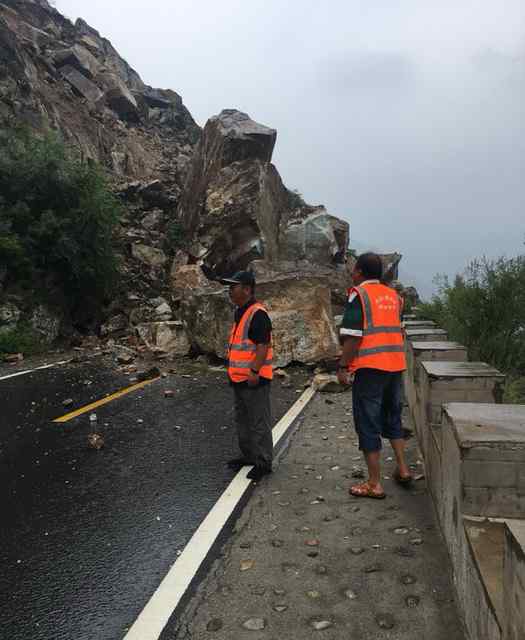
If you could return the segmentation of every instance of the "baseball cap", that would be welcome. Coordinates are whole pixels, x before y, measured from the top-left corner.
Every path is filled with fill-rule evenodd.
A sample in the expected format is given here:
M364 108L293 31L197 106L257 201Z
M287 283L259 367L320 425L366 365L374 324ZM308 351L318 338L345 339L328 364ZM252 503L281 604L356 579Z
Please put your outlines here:
M249 271L238 271L228 278L221 278L220 281L221 283L226 285L239 284L250 286L255 286L255 276L253 272Z

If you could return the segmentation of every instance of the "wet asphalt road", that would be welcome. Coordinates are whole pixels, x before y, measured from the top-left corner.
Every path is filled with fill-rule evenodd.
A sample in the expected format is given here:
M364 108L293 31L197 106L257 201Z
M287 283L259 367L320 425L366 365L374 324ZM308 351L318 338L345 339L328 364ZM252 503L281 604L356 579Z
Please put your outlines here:
M51 420L130 384L129 378L95 362L59 367L0 382L0 567L0 637L12 640L116 640L123 637L208 511L234 476L223 463L238 452L232 423L231 392L223 373L199 372L189 378L174 374L96 410L98 430L105 438L105 447L98 452L88 448L86 439L92 430L87 413L62 425ZM276 421L298 397L294 387L284 388L277 382L273 390L274 414ZM62 401L72 397L74 404L64 409ZM173 398L164 398L165 388L175 391Z

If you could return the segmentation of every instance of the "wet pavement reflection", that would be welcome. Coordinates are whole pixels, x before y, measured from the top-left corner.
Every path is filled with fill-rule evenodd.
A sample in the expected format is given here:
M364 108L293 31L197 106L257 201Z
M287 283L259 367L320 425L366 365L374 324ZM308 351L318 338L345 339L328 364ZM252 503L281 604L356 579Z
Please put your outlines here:
M0 625L2 636L14 640L93 640L114 640L123 636L233 475L223 463L236 452L236 440L232 423L231 392L223 374L210 372L191 377L172 375L97 409L96 430L104 437L104 446L99 452L88 446L88 437L94 430L87 413L61 425L51 420L130 384L128 377L94 363L70 365L0 381L1 416L0 449L1 520L0 525ZM295 389L274 385L274 413L277 420L297 398Z

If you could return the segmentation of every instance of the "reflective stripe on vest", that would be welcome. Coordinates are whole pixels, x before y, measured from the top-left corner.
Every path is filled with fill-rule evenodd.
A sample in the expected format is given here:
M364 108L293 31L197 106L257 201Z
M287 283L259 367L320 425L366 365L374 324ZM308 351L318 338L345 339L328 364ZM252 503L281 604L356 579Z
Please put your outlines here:
M254 303L245 312L237 325L233 325L230 335L228 375L233 382L243 382L247 380L249 375L249 371L253 366L256 356L257 345L249 339L249 332L252 319L256 312L260 310L266 311L264 307L259 303ZM259 374L266 379L273 379L273 374L272 364L273 356L273 351L270 343L268 350L266 359L259 370Z
M369 368L393 372L406 370L406 362L404 340L400 319L400 309L399 300L396 292L388 287L378 283L367 283L353 289L358 294L363 310L363 334L356 357L349 365L349 370L354 371L361 368Z

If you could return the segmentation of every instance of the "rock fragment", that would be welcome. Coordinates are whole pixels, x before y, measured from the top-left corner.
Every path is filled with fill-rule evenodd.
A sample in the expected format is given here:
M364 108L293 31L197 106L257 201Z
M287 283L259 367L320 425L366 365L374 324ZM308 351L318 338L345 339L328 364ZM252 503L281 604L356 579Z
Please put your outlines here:
M267 624L265 618L251 618L247 620L241 625L246 629L253 631L259 631L264 630Z

